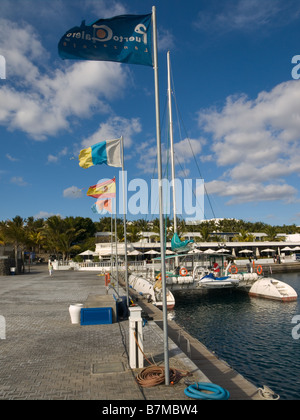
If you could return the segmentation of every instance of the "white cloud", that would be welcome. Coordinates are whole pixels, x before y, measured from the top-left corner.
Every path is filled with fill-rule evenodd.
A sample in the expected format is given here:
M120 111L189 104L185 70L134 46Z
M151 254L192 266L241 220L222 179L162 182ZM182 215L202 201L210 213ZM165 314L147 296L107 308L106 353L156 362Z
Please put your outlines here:
M82 147L88 147L98 142L113 139L119 138L123 135L124 143L124 147L130 147L133 141L133 136L140 133L142 130L141 124L138 118L134 118L128 119L121 117L114 116L116 117L112 117L106 122L101 123L98 130L91 136L87 138L82 141Z
M297 0L230 0L223 2L211 0L209 9L200 11L194 24L197 29L212 32L218 33L219 36L225 33L235 31L252 32L260 30L260 34L265 31L274 26L282 26L288 24L299 16L300 9Z
M17 176L15 176L10 179L10 182L19 186L26 186L29 184L25 181L24 181L23 177Z
M174 144L175 165L177 163L183 163L191 160L192 158L200 153L202 149L202 144L204 143L204 139L192 139L186 138Z
M34 216L35 219L47 219L47 218L52 216L56 214L52 213L50 213L46 211L41 211L35 215ZM55 215L59 216L61 215L57 214Z
M90 10L97 16L104 18L126 14L126 9L124 5L120 2L114 1L109 1L109 2L102 0L86 0L85 2L85 6L87 10Z
M73 199L77 199L82 197L82 190L75 186L70 186L72 187L66 188L63 192L63 196L66 198Z
M48 155L48 163L54 163L58 162L58 160L62 157L67 155L68 151L67 147L66 147L60 151L55 155L51 154Z
M274 201L279 200L288 203L294 202L297 191L295 187L285 184L271 184L265 185L251 182L239 183L228 182L220 180L214 180L205 184L206 188L208 194L214 194L230 199L227 203L229 205L263 201Z
M47 72L47 61L49 57L33 27L27 24L20 25L4 19L0 19L0 43L1 53L5 56L7 65L7 79L11 82L5 84L0 90L0 125L4 125L11 130L22 130L36 140L44 140L47 136L56 134L61 130L71 129L72 118L80 119L90 117L96 113L107 113L110 109L109 101L122 94L122 90L129 71L124 67L115 63L91 61L67 63L63 61L59 62L60 67L51 72Z
M72 1L74 0L44 0L39 2L37 8L37 0L1 0L1 16L18 22L30 19L33 19L37 21L37 26L41 24L48 35L54 20L59 28L67 29L66 25L72 25L77 17L79 12L84 17L88 19L105 18L128 13L128 12L122 2L102 0L88 0L77 2Z
M159 51L165 51L169 50L174 49L175 42L174 41L174 37L172 33L168 30L163 28L160 28L158 32L158 47Z
M300 85L294 81L289 81L278 85L269 92L261 92L256 99L251 100L244 96L227 98L226 103L222 109L210 109L199 113L199 122L203 129L212 136L212 147L217 165L225 168L222 177L208 184L212 193L235 197L229 202L276 200L276 199L289 200L295 199L297 192L296 188L289 184L288 176L295 174L300 176Z
M8 153L4 156L6 156L6 158L12 162L16 162L20 160L19 159L12 156Z
M174 142L174 153L175 175L177 177L188 177L191 171L184 165L187 164L202 151L202 147L205 142L204 138L196 139L192 139L186 138L178 142ZM144 174L157 174L157 150L156 139L150 139L150 140L141 142L136 146L135 151L138 158L136 165ZM162 140L161 148L162 166L169 165L169 174L171 173L170 150L166 149L163 139Z

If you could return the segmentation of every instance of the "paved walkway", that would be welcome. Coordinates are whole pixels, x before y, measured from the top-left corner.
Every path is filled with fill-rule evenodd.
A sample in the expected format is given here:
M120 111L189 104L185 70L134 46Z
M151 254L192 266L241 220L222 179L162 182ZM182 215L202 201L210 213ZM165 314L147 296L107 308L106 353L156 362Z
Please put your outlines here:
M31 273L15 276L0 276L0 319L3 333L3 316L6 323L6 338L0 341L0 399L25 400L56 400L192 400L184 395L185 377L173 386L160 385L152 388L142 388L136 381L136 375L141 370L131 370L128 365L128 343L129 339L128 320L122 321L107 325L91 325L83 326L71 323L68 309L70 304L84 303L90 294L106 294L104 278L90 272L57 271L50 277L46 267L41 265L33 268ZM150 320L143 329L144 337L144 349L146 356L157 364L163 364L163 332L156 322ZM188 370L193 375L187 379L194 382L208 379L175 343L169 338L170 367L184 371Z

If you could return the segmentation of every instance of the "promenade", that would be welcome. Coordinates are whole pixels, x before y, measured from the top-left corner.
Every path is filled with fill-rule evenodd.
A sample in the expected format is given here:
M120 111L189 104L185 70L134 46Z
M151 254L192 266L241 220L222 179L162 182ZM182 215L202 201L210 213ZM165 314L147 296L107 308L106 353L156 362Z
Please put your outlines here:
M0 340L0 400L119 400L194 401L184 394L187 379L192 382L209 381L214 382L194 362L174 341L188 337L184 332L178 334L179 328L174 322L170 321L169 348L169 366L180 371L189 371L191 376L182 378L178 383L168 386L164 384L149 388L141 387L136 380L137 373L142 369L130 369L128 361L129 321L125 320L106 325L88 325L72 324L68 310L70 304L85 302L89 295L106 295L104 277L92 272L64 271L55 271L50 278L46 265L34 266L29 274L0 277L0 315L6 322L5 339ZM155 364L163 365L164 353L161 311L146 302L140 302L142 307L154 320L149 320L143 328L145 356ZM222 362L223 374L220 370L218 375L228 382L224 382L231 395L231 399L259 399L256 388ZM217 372L213 362L219 360L210 353L196 340L191 339L194 356L213 375ZM201 356L197 349L207 352L207 356Z

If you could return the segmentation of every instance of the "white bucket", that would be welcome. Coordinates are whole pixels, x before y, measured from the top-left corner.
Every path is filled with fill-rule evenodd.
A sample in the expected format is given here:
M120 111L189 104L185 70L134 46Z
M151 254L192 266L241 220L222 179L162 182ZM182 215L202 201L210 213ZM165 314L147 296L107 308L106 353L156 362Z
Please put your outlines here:
M76 303L78 304L70 305L69 307L69 311L71 318L71 320L72 324L76 324L80 323L80 317L81 309L83 306L83 304L82 304Z

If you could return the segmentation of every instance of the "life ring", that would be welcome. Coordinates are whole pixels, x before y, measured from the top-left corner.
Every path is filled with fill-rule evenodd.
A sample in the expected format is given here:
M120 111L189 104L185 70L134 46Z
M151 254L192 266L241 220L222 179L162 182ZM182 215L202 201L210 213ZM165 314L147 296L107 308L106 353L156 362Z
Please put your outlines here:
M161 281L162 277L161 273L160 273L156 276L156 280ZM168 275L166 275L166 278L168 278Z
M182 276L186 276L188 274L188 270L184 267L182 267L179 272L180 275Z
M238 273L238 269L236 265L232 265L229 269L229 272L232 274L237 274ZM233 269L235 269L235 272L232 272Z
M258 265L257 268L257 274L260 275L262 274L263 270L261 265Z

